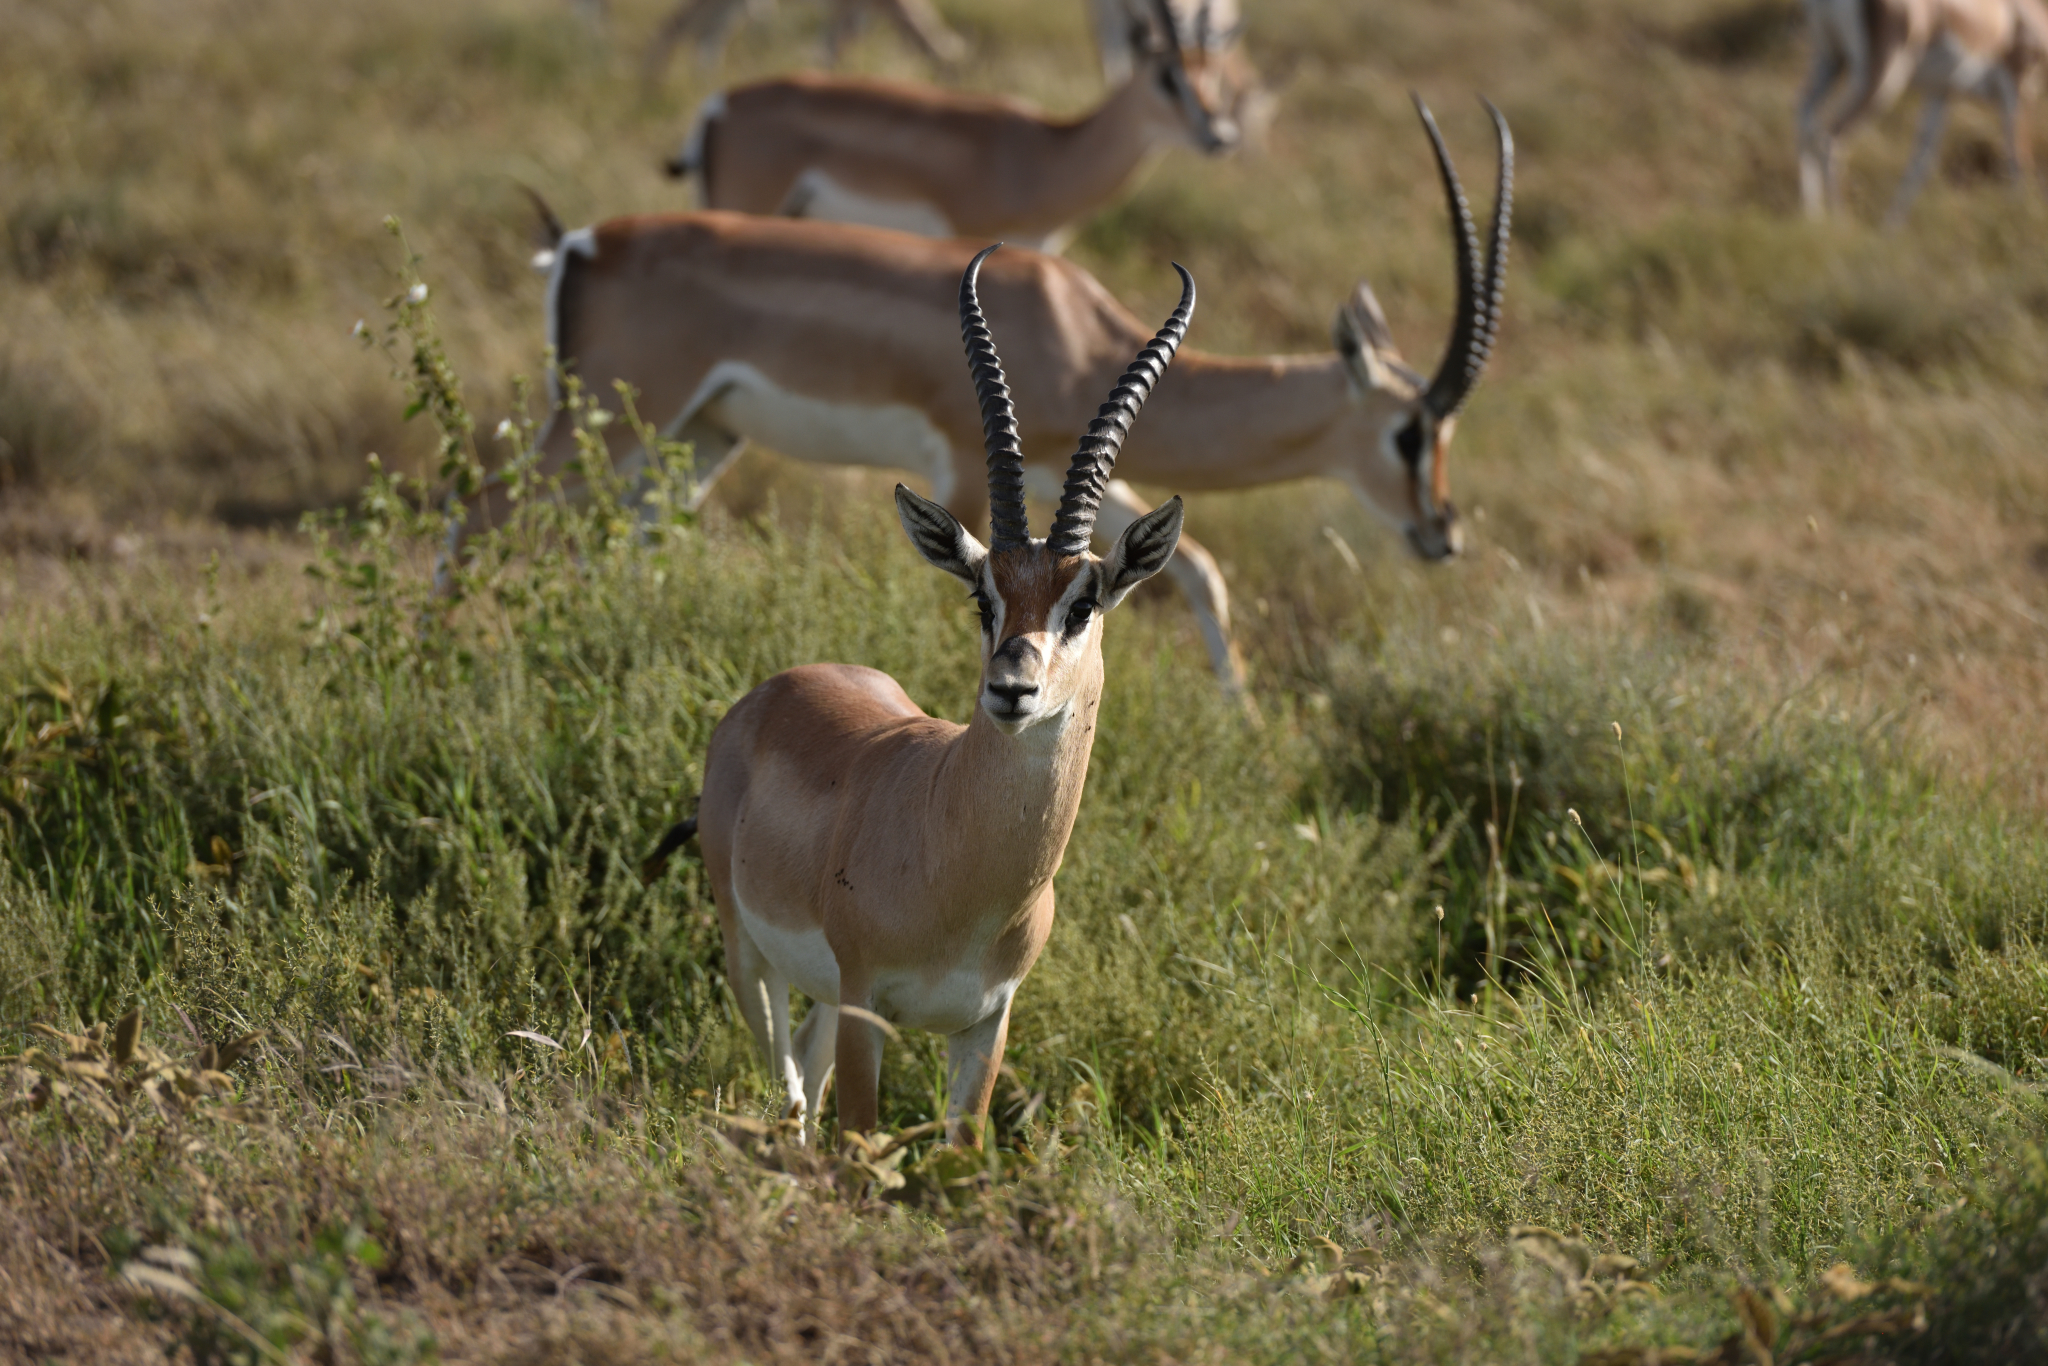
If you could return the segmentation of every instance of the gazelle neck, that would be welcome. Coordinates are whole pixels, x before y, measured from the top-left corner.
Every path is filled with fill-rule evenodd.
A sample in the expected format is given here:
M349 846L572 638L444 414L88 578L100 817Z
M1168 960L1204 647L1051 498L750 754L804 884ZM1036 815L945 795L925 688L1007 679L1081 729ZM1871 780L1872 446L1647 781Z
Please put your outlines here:
M1110 200L1151 153L1163 145L1151 116L1150 68L1142 66L1092 112L1071 123L1054 125L1051 131L1058 154L1053 163L1053 184L1047 186L1045 219L1064 225Z
M964 839L957 851L978 864L976 881L1034 890L1043 886L1058 869L1080 805L1102 691L1102 667L1099 649L1087 665L1068 707L1015 734L1004 733L978 703L968 724L955 738L934 783L933 803Z
M1370 397L1354 397L1344 362L1334 352L1316 356L1249 358L1216 356L1184 349L1161 381L1146 410L1146 423L1133 429L1118 463L1118 475L1144 481L1157 474L1174 487L1191 491L1243 487L1340 472L1346 453L1345 432L1383 407ZM1384 407L1390 408L1401 400L1386 394Z

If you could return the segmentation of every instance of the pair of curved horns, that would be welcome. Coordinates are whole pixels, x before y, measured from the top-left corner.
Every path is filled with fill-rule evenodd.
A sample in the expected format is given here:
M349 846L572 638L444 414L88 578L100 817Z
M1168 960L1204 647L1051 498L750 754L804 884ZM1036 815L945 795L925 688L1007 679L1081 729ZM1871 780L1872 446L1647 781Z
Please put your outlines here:
M1070 463L1060 504L1047 539L1047 549L1057 556L1077 556L1087 551L1106 484L1133 420L1185 336L1197 293L1189 271L1174 263L1183 285L1181 297L1171 316L1127 368L1086 430ZM991 551L1026 548L1030 541L1023 492L1023 461L1013 402L994 343L978 301L977 280L982 263L1000 244L980 251L963 274L959 299L963 340L983 420L989 482Z
M1453 415L1461 408L1485 368L1497 332L1501 314L1511 215L1514 145L1505 116L1489 101L1481 100L1495 127L1500 152L1495 204L1484 266L1480 263L1476 229L1470 208L1434 118L1419 95L1411 95L1434 152L1449 205L1457 267L1457 307L1451 337L1438 370L1424 394L1421 402L1438 421Z

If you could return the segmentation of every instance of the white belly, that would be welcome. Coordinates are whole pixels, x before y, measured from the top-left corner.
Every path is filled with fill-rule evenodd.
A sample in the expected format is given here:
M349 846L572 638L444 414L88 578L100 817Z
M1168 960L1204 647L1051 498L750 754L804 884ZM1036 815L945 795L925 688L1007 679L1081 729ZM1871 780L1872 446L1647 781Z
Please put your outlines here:
M861 404L821 400L777 387L755 367L739 362L721 362L701 387L714 395L703 407L704 414L727 430L790 457L812 463L859 465L906 471L926 477L933 483L935 497L943 501L951 492L952 465L949 442L920 410L904 404Z
M957 1033L987 1019L1007 1005L1019 983L1015 979L989 984L978 967L981 952L969 952L959 963L936 974L901 967L878 973L873 994L875 1012L893 1023L944 1034ZM748 937L780 976L815 1001L837 1005L840 1000L840 968L822 929L785 930L756 914L749 906L736 879L733 890L738 919Z
M893 229L927 237L949 237L954 235L950 222L935 206L923 201L879 198L840 186L827 172L814 168L802 172L786 200L786 213L791 216L842 222Z
M943 1034L957 1033L983 1021L1000 1011L1008 1003L1019 982L1012 980L988 984L977 965L963 964L934 979L922 973L906 971L881 973L876 980L874 995L876 1013L895 1023Z

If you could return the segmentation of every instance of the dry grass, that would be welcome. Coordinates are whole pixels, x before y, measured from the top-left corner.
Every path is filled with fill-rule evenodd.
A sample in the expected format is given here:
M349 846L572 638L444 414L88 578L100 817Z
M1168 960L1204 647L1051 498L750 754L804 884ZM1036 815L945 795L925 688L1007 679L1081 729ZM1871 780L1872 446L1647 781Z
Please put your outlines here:
M1271 152L1225 165L1170 157L1133 200L1093 225L1074 252L1114 284L1156 289L1155 257L1180 252L1205 280L1201 344L1227 349L1321 346L1329 313L1354 274L1368 274L1424 364L1442 335L1448 284L1440 211L1403 92L1416 86L1439 105L1473 180L1484 179L1484 142L1468 96L1483 89L1510 113L1522 148L1517 268L1500 359L1461 433L1456 485L1481 523L1476 562L1422 590L1452 611L1478 598L1534 595L1546 620L1677 624L1751 670L1832 680L1875 706L1906 706L1940 752L2038 802L2042 778L2010 756L2039 749L2048 599L2042 416L2030 382L2048 356L2040 316L2048 279L2027 247L2042 211L1970 178L1930 195L1906 233L1884 238L1853 223L1818 232L1794 221L1788 110L1803 53L1788 7L1667 0L1655 6L1486 4L1349 12L1304 0L1253 8L1250 43L1286 86ZM538 285L523 268L528 217L513 182L534 182L572 219L683 202L654 166L710 83L777 69L807 50L816 18L799 5L741 34L716 75L683 65L652 101L627 76L658 6L619 4L601 35L549 0L425 9L382 3L318 10L196 0L169 13L120 1L59 7L17 0L9 6L0 180L12 269L0 274L0 301L16 324L0 369L0 434L9 478L83 490L110 525L157 526L166 511L262 524L350 494L364 449L417 460L376 365L345 334L385 291L390 254L376 224L397 211L427 254L456 357L494 408L509 373L536 368ZM978 51L963 78L1078 108L1092 98L1080 9L962 3L947 7ZM1262 545L1273 522L1330 521L1362 547L1381 542L1333 489L1278 493L1249 521L1223 502L1195 506L1196 527L1236 564L1241 593L1279 601L1302 587ZM1851 197L1865 222L1904 159L1903 113L1855 146ZM742 513L805 482L759 455L727 492ZM857 49L856 65L915 76L915 60L879 34ZM37 550L103 549L110 534L30 537ZM1962 161L1990 128L1983 111L1964 111L1956 138ZM1325 585L1340 566L1310 552Z

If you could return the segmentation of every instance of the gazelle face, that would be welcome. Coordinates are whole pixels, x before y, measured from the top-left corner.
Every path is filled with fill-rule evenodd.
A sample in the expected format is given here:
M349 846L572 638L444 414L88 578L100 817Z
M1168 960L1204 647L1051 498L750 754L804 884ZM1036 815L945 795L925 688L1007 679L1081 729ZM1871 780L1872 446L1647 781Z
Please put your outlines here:
M1353 393L1353 417L1340 423L1331 436L1344 447L1337 455L1347 480L1363 503L1400 530L1409 548L1424 561L1441 562L1462 553L1465 536L1455 504L1450 500L1447 458L1457 419L1437 419L1417 400L1404 400L1388 392Z
M1170 129L1175 129L1194 147L1213 156L1236 148L1242 135L1233 111L1240 97L1229 78L1230 73L1219 55L1192 49L1159 54L1150 62L1149 77L1158 102L1158 117Z
M1456 423L1455 416L1438 418L1424 399L1423 380L1400 358L1372 292L1361 284L1337 315L1332 334L1347 376L1351 413L1333 435L1343 448L1336 454L1357 495L1370 507L1401 529L1408 546L1423 560L1438 562L1459 554L1463 547L1463 531L1449 493L1447 458Z
M1243 27L1235 0L1122 0L1130 52L1137 63L1138 78L1154 97L1153 115L1162 136L1183 138L1205 153L1216 154L1236 148L1243 138L1237 112L1256 103L1250 69L1236 47Z
M1093 555L1055 556L1041 541L991 554L943 508L898 485L896 492L899 516L914 545L928 561L966 583L980 611L982 667L979 707L1000 730L1013 736L1043 721L1062 721L1071 715L1077 697L1100 688L1102 616L1169 561L1179 537L1183 511L1177 497L1132 523L1106 558Z
M1367 496L1401 525L1407 544L1421 558L1435 563L1461 553L1464 539L1455 504L1450 500L1446 458L1455 429L1456 417L1437 419L1419 404L1387 420L1380 429L1376 463L1381 471L1391 472L1386 497Z
M1092 555L1060 559L1037 543L1027 549L1006 551L984 558L972 592L980 614L983 658L980 706L1001 729L1014 734L1041 720L1069 711L1083 677L1100 672L1101 619L1106 588L1103 562Z

